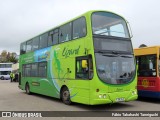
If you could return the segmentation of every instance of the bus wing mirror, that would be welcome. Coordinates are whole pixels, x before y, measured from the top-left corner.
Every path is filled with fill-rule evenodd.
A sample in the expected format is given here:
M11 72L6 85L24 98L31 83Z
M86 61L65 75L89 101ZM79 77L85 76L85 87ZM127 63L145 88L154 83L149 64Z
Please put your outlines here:
M85 68L83 69L87 68L87 60L82 60L82 68Z

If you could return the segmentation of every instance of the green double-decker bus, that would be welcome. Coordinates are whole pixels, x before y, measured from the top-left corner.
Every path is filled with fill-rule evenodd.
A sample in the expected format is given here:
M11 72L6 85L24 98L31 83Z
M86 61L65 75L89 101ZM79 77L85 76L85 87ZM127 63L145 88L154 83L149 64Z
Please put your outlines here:
M131 40L130 34L127 21L122 17L114 13L107 11L89 11L82 15L50 30L41 34L22 43L20 47L20 73L19 88L26 91L27 94L36 93L53 97L61 99L65 104L69 104L72 102L74 102L91 105L112 103L119 102L125 102L137 99L137 80L135 62Z

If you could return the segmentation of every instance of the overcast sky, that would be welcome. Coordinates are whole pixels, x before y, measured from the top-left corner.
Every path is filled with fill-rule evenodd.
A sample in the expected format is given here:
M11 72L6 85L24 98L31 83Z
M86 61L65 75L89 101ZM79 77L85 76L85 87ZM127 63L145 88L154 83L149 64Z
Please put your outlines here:
M149 46L160 45L160 0L0 0L0 51L5 50L12 52L16 52L19 53L19 49L20 43L35 36L52 28L77 16L87 11L92 10L107 10L112 11L121 15L126 18L129 22L131 26L133 36L132 41L134 49L140 46L139 45L143 43Z

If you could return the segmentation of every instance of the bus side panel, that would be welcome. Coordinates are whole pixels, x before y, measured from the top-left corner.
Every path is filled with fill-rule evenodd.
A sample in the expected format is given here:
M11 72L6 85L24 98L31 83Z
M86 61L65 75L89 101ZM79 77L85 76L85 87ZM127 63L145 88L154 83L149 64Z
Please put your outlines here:
M55 78L58 78L56 82L60 93L62 86L66 86L69 89L70 93L70 97L72 102L82 103L85 104L89 104L89 91L90 85L89 87L90 80L86 79L80 79L76 78L76 57L85 55L84 54L84 43L82 40L79 42L74 40L72 45L68 43L67 45L67 43L61 46L60 49L56 50L57 49L53 48L54 49L52 54L54 55L52 62L52 73Z
M145 97L160 98L160 78L156 77L138 77L138 95L144 97Z

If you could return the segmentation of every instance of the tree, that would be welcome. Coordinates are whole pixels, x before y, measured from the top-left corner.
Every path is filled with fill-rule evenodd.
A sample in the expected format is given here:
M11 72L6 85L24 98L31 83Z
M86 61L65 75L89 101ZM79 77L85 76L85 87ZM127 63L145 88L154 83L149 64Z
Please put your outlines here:
M5 51L7 50L3 50L0 56L0 62L4 63L5 62L10 62L17 63L18 62L17 55L15 52L10 53L10 52Z
M148 46L144 44L141 44L139 47L139 48L146 47Z
M17 63L18 61L18 59L14 56L10 56L8 60L8 62Z
M3 50L1 54L1 58L0 62L7 62L7 51L5 50Z

